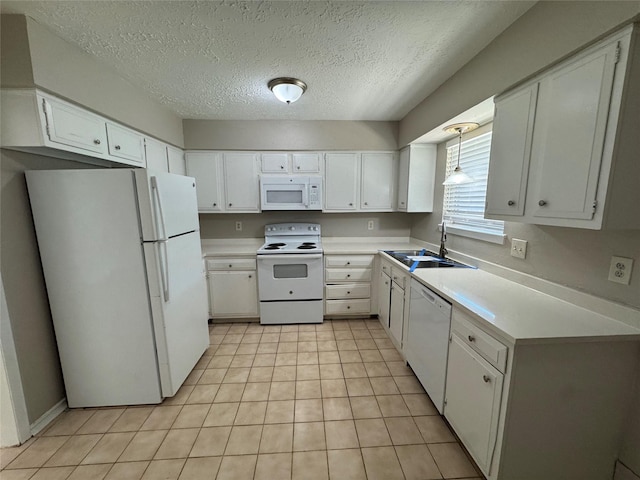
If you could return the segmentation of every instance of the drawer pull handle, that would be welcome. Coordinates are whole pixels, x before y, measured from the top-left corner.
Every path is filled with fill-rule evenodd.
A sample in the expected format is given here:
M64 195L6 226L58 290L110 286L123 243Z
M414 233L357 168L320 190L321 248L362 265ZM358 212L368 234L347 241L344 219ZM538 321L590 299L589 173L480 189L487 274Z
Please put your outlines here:
M511 206L515 205L515 201L511 200L510 200L507 202L509 206Z
M213 207L216 207L217 205L217 203L213 203Z
M349 206L353 206L353 203L349 203Z
M350 309L352 307L348 305L347 308L348 309Z
M544 206L548 203L544 200L541 200L538 202L539 206Z
M485 375L483 375L483 380L485 383L489 383L491 380L491 378L489 376Z
M97 145L100 145L101 144L101 140L97 139L94 139L93 143Z
M300 170L300 166L297 166L297 169Z
M348 261L347 260L346 265L350 265L350 261Z
M352 276L349 274L346 275L348 279L349 278Z
M284 166L282 165L279 167L282 169L284 169Z
M229 268L232 268L232 264L229 264Z
M252 278L252 275L249 275L248 278Z
M289 294L293 294L293 291L289 291Z
M469 342L474 342L476 340L474 336L470 335L468 337Z
M349 291L347 291L347 295L350 295L352 293Z
M230 208L232 205L232 203L231 203L228 204Z

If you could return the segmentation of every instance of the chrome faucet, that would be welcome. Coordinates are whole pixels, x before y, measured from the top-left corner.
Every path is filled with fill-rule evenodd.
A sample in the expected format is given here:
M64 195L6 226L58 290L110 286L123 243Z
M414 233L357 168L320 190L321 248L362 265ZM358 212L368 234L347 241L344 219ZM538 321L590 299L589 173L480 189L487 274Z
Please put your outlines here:
M448 251L445 246L446 240L447 240L445 223L443 219L441 226L441 233L440 242L439 257L444 258L445 258Z

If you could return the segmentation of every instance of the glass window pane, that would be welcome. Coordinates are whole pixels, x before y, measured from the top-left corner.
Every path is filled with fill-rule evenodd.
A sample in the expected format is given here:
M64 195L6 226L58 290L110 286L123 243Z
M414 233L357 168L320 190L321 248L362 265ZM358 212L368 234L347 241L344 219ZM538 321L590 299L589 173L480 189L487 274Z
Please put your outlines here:
M308 274L308 266L305 264L285 264L283 265L274 265L273 270L273 274L274 278L307 278Z

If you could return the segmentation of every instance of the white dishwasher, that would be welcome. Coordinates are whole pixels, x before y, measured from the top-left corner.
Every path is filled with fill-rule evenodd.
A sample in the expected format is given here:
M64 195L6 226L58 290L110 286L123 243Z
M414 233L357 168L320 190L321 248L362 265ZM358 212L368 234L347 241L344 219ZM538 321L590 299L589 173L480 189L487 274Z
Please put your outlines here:
M409 364L430 397L440 414L443 414L446 372L451 318L451 304L440 297L416 280L412 278L411 285L410 307L405 355Z

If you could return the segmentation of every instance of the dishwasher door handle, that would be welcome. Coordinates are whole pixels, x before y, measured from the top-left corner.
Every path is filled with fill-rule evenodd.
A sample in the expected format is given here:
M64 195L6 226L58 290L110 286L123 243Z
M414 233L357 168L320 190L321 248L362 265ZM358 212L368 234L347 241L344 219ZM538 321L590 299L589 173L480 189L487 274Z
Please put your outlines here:
M429 291L422 289L421 292L422 294L430 303L435 304L435 298Z

